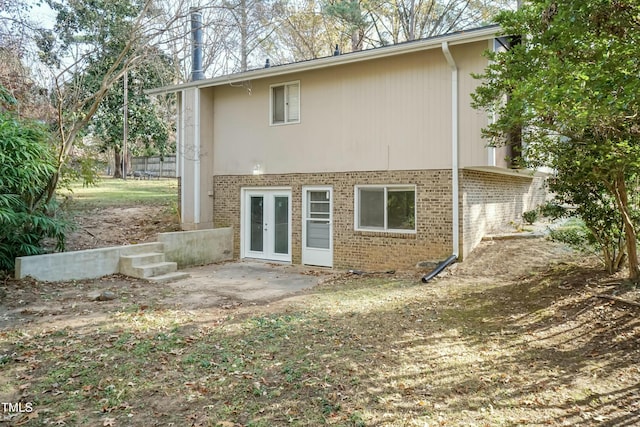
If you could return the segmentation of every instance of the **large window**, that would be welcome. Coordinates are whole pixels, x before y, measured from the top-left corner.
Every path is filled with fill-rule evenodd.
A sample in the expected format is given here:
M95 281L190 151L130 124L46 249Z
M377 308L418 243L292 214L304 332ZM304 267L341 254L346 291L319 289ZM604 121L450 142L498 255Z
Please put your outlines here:
M387 186L356 186L355 225L356 229L363 230L409 232L415 232L415 186L406 186L391 185Z
M294 123L298 123L300 120L300 82L290 82L285 84L273 85L270 87L271 107L271 125Z

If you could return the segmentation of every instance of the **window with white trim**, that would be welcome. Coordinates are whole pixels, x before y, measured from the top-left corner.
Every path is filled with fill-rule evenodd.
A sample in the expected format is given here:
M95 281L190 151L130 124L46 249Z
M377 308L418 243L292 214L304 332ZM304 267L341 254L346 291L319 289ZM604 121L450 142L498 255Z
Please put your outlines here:
M270 91L271 105L270 109L271 115L271 125L287 124L294 123L299 123L300 119L300 82L296 81L270 86Z
M369 231L415 232L415 203L416 190L415 186L398 185L374 186L364 185L355 187L355 226L356 230Z

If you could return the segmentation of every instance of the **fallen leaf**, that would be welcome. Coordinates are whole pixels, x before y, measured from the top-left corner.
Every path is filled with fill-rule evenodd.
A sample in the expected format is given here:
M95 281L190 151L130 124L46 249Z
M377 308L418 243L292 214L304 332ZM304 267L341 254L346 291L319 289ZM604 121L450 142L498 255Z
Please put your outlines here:
M39 416L39 410L32 411L34 412L24 414L22 418L15 422L14 425L17 426L23 425L27 423L31 420L33 419L37 419Z

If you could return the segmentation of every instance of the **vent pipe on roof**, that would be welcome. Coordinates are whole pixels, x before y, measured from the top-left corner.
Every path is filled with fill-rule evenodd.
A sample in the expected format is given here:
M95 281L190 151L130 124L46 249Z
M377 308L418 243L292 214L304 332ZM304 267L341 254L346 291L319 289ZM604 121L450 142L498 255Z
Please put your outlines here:
M202 15L196 8L191 8L191 22L192 44L192 69L191 80L194 81L204 79L203 71L202 60Z
M267 58L265 64L264 68L270 68L270 62L269 58Z
M340 52L338 44L336 44L335 49L333 55L335 56L339 56L340 54Z

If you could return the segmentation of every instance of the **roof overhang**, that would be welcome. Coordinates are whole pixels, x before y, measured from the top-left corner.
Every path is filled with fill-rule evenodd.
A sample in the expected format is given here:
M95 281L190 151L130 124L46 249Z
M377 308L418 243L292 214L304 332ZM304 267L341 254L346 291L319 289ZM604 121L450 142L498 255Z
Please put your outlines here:
M535 170L526 168L520 169L516 169L506 168L495 166L478 166L476 167L465 167L462 169L466 170L504 175L522 178L527 179L532 179L535 177L546 177L551 175L551 173L540 170Z
M438 48L445 42L452 45L466 44L493 38L500 34L501 27L496 25L453 33L420 40L413 41L361 51L309 60L305 61L259 69L180 84L161 87L145 91L151 95L157 95L176 92L190 88L204 88L239 83L252 80L279 76L371 60Z

